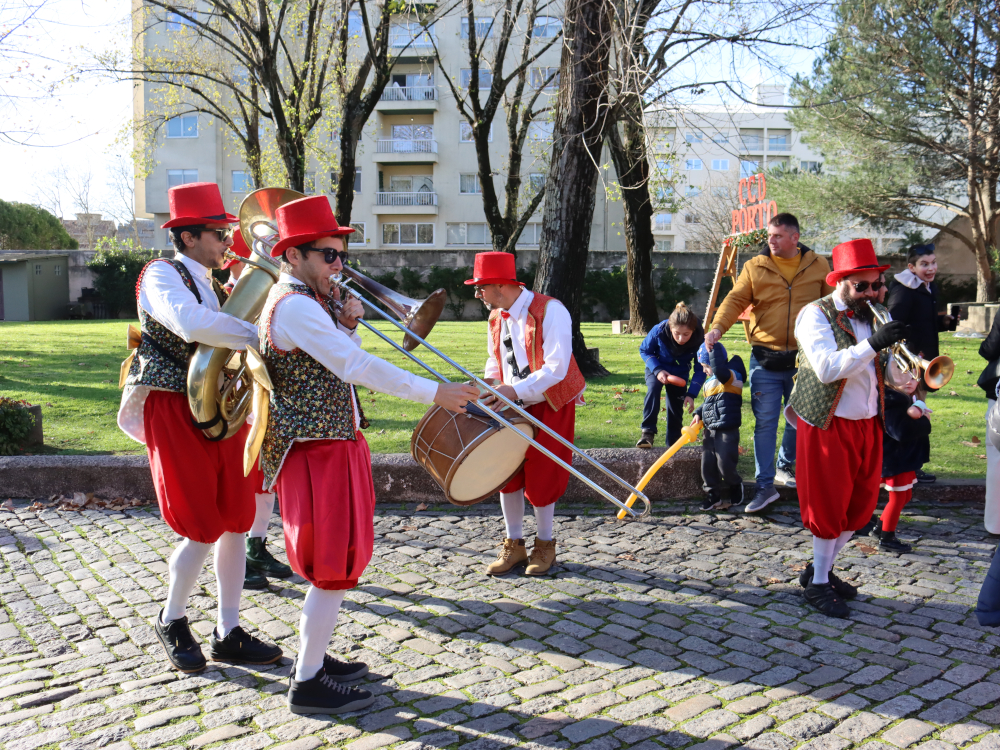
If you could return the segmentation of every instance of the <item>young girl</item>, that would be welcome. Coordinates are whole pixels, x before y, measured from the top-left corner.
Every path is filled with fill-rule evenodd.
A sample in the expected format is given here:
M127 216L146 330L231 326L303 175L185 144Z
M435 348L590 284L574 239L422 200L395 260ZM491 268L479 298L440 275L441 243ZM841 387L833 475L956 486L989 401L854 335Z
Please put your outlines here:
M694 400L706 378L705 371L695 362L698 349L704 341L704 333L699 317L680 301L668 318L655 326L640 345L640 354L646 366L645 376L647 391L643 409L642 434L636 445L641 448L651 448L657 431L657 421L660 410L661 390L666 389L667 416L666 445L671 445L681 437L682 408L686 408L689 413L693 411Z

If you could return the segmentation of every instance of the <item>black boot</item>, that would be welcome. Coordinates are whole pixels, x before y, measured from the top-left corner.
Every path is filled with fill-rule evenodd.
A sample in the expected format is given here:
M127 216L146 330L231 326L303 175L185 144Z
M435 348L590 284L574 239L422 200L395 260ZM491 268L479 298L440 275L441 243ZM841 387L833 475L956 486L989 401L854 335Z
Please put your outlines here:
M270 664L279 660L282 656L282 652L279 646L267 643L249 634L238 625L224 638L220 639L215 629L210 636L210 655L213 660L231 662L255 664Z
M191 673L200 671L206 667L206 662L199 645L194 639L189 628L188 619L185 617L162 624L163 608L157 616L154 628L157 637L164 649L168 659L174 668L185 673Z
M267 589L269 585L268 579L262 574L251 568L248 561L245 572L243 588L249 590L258 590Z
M838 577L831 571L828 575L828 579L834 590L840 597L846 600L850 600L856 598L858 591L856 587L849 583L844 581ZM799 579L800 585L804 588L808 588L812 581L814 571L813 564L810 562L800 574Z
M339 714L359 710L369 706L376 700L370 691L353 687L347 687L326 673L325 664L312 679L301 681L296 680L294 668L289 678L290 684L287 701L288 709L294 714Z
M872 529L870 531L868 535L876 539L881 539L883 533L882 530L882 522L880 518L879 518Z
M804 593L806 600L823 614L833 617L844 618L849 617L849 608L836 592L831 584L822 584L810 583Z
M246 541L246 548L247 570L248 574L252 570L264 576L275 578L288 578L294 573L289 566L275 559L266 546L266 538L248 537Z
M895 531L883 531L880 536L879 547L880 550L886 551L898 554L908 554L912 552L912 547L897 538Z

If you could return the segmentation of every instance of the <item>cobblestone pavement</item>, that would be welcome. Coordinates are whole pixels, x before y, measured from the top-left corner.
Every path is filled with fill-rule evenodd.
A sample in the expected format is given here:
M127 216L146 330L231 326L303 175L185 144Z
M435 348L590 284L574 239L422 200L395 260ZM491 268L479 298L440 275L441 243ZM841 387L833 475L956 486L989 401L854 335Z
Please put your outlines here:
M166 592L166 560L176 538L153 508L124 513L35 511L22 502L0 516L0 743L6 750L183 747L309 749L320 747L491 750L509 747L658 750L667 747L839 750L849 747L1000 750L1000 661L995 654L1000 638L977 625L971 611L994 545L981 529L979 507L943 505L913 507L900 529L903 538L921 537L914 554L900 558L877 554L860 539L846 548L839 566L863 586L848 621L824 618L803 604L796 578L812 548L792 505L773 505L767 518L698 514L694 504L658 505L652 522L617 523L610 508L561 507L556 527L561 565L553 577L488 579L481 573L502 531L497 506L442 512L379 507L375 557L361 585L348 595L332 648L372 666L364 685L379 696L369 711L341 717L296 717L284 707L290 657L275 667L256 669L211 662L207 671L190 677L169 670L150 625ZM294 653L305 584L297 578L243 598L243 622ZM207 568L188 613L202 637L212 629L214 578ZM281 546L280 518L273 518L270 538Z

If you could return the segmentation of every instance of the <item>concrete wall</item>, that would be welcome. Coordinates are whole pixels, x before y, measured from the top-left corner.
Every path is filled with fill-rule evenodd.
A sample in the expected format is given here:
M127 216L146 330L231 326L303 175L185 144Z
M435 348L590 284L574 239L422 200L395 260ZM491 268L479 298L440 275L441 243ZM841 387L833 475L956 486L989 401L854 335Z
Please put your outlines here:
M27 263L22 263L3 264L3 319L7 321L29 321L29 286L27 278Z

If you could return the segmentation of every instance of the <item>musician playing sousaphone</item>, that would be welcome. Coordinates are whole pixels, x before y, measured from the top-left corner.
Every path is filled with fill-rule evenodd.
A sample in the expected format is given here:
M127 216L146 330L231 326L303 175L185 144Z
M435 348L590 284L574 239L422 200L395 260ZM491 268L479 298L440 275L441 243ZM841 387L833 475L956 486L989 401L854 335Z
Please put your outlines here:
M205 657L192 635L185 614L186 604L214 544L219 603L217 626L209 638L212 659L268 665L281 658L281 649L251 636L239 626L239 608L245 573L244 534L250 530L256 514L252 481L243 477L242 454L248 428L244 427L230 440L210 441L193 422L186 394L188 365L197 343L240 350L257 343L258 335L254 325L219 311L224 294L210 271L222 267L224 252L232 243L230 225L238 219L225 212L218 186L213 183L192 183L169 190L170 220L162 226L169 229L177 253L174 259L154 259L142 270L136 288L142 340L131 362L118 415L118 424L127 435L146 445L155 490L163 518L183 539L170 557L168 599L156 619L155 631L174 669L193 673L206 667Z
M466 403L479 397L476 387L459 383L440 383L417 377L363 350L356 329L363 312L361 303L350 297L337 312L330 300L339 301L339 289L331 289L330 276L340 273L347 258L344 236L355 230L338 225L326 196L312 196L289 202L275 211L280 238L271 254L281 258L281 276L269 293L260 318L260 350L271 378L270 414L261 452L261 464L269 487L280 495L287 554L293 570L311 583L304 602L300 623L300 647L290 680L288 707L294 713L341 713L365 708L375 700L369 691L340 684L362 677L369 669L362 663L340 662L326 653L346 591L356 585L372 556L375 496L369 448L360 428L368 427L355 390L355 384L424 404L435 403L451 411L464 412Z
M528 412L570 442L574 441L575 407L581 400L586 384L572 353L572 331L570 314L559 300L526 290L522 282L517 281L513 255L505 252L488 252L475 255L474 277L464 283L475 286L477 296L490 311L487 360L484 377L505 397L526 408ZM486 572L491 575L502 575L525 562L527 575L543 575L556 563L556 543L553 533L555 503L565 493L570 473L532 446L527 449L525 467L499 491L507 534L497 560L489 565ZM536 521L536 539L529 559L523 537L524 497L533 505ZM537 438L537 442L568 463L572 461L572 452L542 431ZM483 403L501 411L505 405L491 394Z

